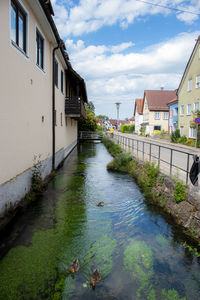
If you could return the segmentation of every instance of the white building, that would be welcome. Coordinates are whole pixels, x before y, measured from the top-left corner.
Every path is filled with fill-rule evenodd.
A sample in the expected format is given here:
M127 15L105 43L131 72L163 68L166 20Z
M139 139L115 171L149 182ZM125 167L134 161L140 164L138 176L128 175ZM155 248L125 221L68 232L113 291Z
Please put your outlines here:
M73 69L68 59L69 59L52 18L53 10L50 1L36 0L0 0L1 47L0 64L1 99L0 121L1 135L0 164L1 168L0 177L0 216L4 213L6 206L15 205L29 191L31 182L31 169L36 160L40 160L42 164L42 177L46 177L69 153L77 145L77 120L85 115L83 102L87 102L87 95L84 81Z
M144 100L143 98L141 99L136 99L135 102L134 110L135 124L135 133L140 134L140 131L141 125L143 122L143 108Z

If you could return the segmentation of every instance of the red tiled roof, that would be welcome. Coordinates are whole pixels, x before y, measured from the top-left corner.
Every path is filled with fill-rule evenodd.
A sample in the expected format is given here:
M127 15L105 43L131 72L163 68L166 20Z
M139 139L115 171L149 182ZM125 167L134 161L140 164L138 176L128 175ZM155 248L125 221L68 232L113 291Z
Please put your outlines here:
M144 99L146 94L146 96L149 111L168 111L169 109L167 105L168 102L176 97L176 91L162 90L146 90L144 93Z
M133 117L128 120L130 121L135 121L135 116L133 116Z
M168 105L174 102L178 101L177 96L173 99L171 100L166 104Z
M144 99L143 98L141 99L137 99L135 100L135 104L137 108L137 113L141 115L143 114L143 109Z

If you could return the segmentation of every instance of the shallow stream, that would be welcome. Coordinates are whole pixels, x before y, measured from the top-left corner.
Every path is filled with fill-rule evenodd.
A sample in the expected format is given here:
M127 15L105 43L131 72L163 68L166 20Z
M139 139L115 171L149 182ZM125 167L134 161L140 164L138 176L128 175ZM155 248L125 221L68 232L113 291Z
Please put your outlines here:
M69 157L49 185L43 196L27 208L25 212L21 213L6 231L0 237L0 299L4 300L11 299L67 299L132 300L138 299L157 300L163 299L172 300L185 299L200 300L200 260L184 246L185 238L178 229L155 208L149 205L132 178L127 175L108 172L105 165L113 159L101 143L83 143ZM89 277L96 267L101 273L101 280L93 290L89 283ZM77 273L71 274L68 269L70 264L77 257L80 263L80 268ZM101 201L105 202L103 208L96 205Z

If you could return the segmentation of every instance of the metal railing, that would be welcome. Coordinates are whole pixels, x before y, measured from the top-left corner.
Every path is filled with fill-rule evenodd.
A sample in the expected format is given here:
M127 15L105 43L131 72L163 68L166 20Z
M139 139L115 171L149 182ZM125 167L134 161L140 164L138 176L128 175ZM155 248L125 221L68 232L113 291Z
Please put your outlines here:
M79 140L101 140L103 136L103 133L101 132L96 132L84 131L80 131L79 134Z
M85 109L84 104L81 98L76 96L72 96L70 97L66 97L65 100L65 115L74 118L86 118L86 113Z
M116 143L120 144L123 149L129 152L134 156L141 160L145 161L154 162L158 164L160 171L171 177L173 176L183 181L186 185L190 185L189 175L190 169L192 165L193 161L193 153L184 151L170 147L159 144L153 143L149 141L140 140L133 137L128 137L124 135L120 134L114 134L113 138ZM111 137L110 132L105 134Z

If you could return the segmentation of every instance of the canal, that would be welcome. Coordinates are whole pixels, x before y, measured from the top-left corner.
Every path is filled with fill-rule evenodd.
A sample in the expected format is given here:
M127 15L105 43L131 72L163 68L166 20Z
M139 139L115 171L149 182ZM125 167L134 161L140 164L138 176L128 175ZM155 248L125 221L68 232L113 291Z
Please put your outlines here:
M106 166L112 158L102 143L82 143L70 156L49 184L47 189L42 196L17 217L7 230L0 237L0 299L4 300L33 299L72 299L127 300L138 299L156 300L165 299L169 300L188 299L195 300L200 299L200 260L194 254L184 247L185 238L178 229L155 208L149 205L132 178L124 174L108 172ZM93 290L88 279L95 268L101 272L101 280ZM69 266L75 258L78 258L80 265L79 271L72 274L69 270ZM105 202L103 207L96 206L101 201Z

